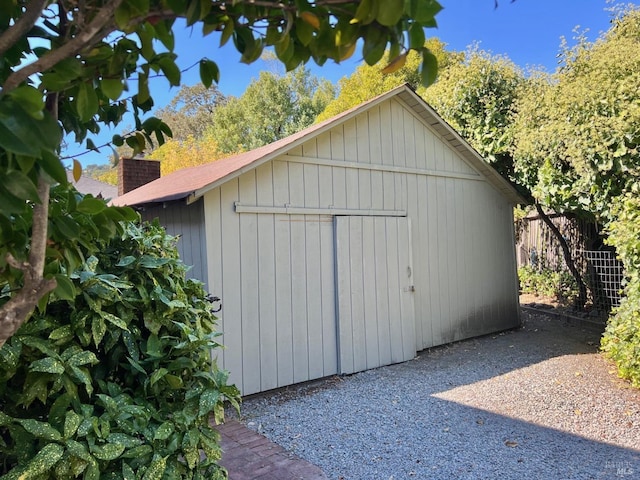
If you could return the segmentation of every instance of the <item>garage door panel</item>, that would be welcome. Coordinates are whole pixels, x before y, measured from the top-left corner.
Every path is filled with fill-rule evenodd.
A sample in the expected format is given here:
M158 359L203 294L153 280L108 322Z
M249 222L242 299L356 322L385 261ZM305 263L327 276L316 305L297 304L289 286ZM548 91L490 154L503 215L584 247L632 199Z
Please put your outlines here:
M335 220L336 250L336 272L338 287L338 304L339 368L341 373L351 373L411 359L415 356L415 324L413 300L411 253L409 219L402 217L380 217L338 216Z

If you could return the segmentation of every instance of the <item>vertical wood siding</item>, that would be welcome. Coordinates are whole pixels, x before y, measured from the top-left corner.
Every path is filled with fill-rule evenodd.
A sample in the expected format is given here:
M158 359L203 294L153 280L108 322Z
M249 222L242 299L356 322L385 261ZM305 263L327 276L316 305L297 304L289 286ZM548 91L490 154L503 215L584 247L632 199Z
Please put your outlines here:
M405 217L377 217L339 216L335 219L336 252L338 348L340 373L351 373L413 359L416 353L415 336L414 294L411 289L413 282L409 220Z
M191 268L187 274L188 278L195 278L208 284L208 277L204 217L204 210L203 201L200 200L190 205L182 203L169 203L164 206L157 206L146 209L142 212L142 219L149 221L157 218L169 234L176 236L180 236L177 246L182 261Z
M339 356L337 338L336 270L335 231L330 209L406 211L411 223L415 321L413 341L417 350L516 326L519 320L513 239L512 207L497 190L481 178L471 179L477 172L395 97L333 128L285 154L208 192L204 198L209 288L224 298L221 325L226 349L220 360L245 395L337 373ZM384 294L390 289L384 278L376 276L376 286L362 284L367 293L362 302L351 306L354 323L353 333L371 341L376 337L379 347L375 354L365 349L359 357L366 365L395 358L393 335L406 334L391 328L387 345L383 340L387 334L366 328L363 322L377 313L394 311L399 300ZM264 207L294 207L326 209L327 215L287 215L275 210L271 213L235 213L234 203ZM379 222L363 222L362 238L372 237L378 242L388 241ZM357 265L371 254L370 250L351 257L355 268L369 269L371 265ZM360 168L339 165L343 162L364 165ZM401 247L380 244L380 248L392 249ZM373 244L363 243L362 248L370 249ZM443 172L441 177L427 171Z

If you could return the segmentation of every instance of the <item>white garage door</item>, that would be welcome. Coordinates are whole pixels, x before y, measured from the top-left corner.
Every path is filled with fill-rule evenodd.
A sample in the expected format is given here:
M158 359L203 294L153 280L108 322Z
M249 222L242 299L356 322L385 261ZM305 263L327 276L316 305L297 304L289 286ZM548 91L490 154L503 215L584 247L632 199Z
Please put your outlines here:
M351 373L400 362L414 358L416 351L413 277L409 219L405 217L387 217L335 216L338 317L339 373Z

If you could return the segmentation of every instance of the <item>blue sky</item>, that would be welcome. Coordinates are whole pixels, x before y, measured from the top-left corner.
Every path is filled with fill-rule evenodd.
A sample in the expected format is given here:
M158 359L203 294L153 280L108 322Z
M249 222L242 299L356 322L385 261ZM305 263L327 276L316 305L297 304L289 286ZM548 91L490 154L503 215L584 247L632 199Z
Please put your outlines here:
M437 16L438 28L426 30L426 37L437 37L447 44L447 50L461 51L476 41L483 50L505 55L520 67L541 66L551 73L556 69L561 37L565 37L572 45L576 27L594 41L602 32L609 29L611 14L608 9L613 4L607 0L499 0L499 7L494 9L494 0L439 0L444 8ZM260 60L250 66L239 63L239 55L230 44L224 48L219 48L219 37L212 35L202 38L198 29L178 28L176 32L176 50L179 66L184 70L206 56L215 61L221 69L221 78L217 88L226 95L240 95L251 81L259 75L260 69L274 68ZM343 76L348 76L360 62L357 51L350 60L338 65L327 62L321 69L311 62L308 66L314 74L336 82ZM157 79L150 89L157 108L166 105L177 92L178 88L170 89L164 79ZM111 149L105 147L98 153L93 152L77 157L83 165L107 163ZM182 74L182 84L193 85L199 81L198 66ZM99 136L93 138L96 145L101 145L110 139L113 134L122 132L127 125L124 124L115 131L105 131ZM70 146L62 155L77 155L85 150L82 146L74 145L69 138Z

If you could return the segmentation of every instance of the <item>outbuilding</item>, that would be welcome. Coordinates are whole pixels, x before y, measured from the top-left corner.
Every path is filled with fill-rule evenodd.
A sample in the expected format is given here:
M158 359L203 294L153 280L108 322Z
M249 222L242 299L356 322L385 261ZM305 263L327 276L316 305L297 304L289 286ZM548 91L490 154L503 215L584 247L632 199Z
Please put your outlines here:
M209 291L223 298L220 325L225 347L217 360L245 395L337 374L346 374L413 359L419 350L520 325L512 207L525 200L406 84L324 122L256 150L164 176L116 198L113 203L141 207L144 219L158 218L171 234L180 235L179 247L184 262L194 266L192 274L205 282ZM122 162L124 178L128 169L145 170L144 161Z

